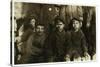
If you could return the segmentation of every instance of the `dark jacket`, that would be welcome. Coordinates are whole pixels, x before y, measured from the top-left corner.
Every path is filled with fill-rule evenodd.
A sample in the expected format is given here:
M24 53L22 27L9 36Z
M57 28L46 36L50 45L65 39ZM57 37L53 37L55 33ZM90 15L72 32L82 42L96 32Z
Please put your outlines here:
M65 55L65 51L66 47L65 46L67 45L65 45L67 41L67 33L65 31L61 32L58 32L56 31L54 32L47 37L46 42L44 47L45 55L46 57L44 58L50 58L53 60L51 61L56 61L55 59L59 59L57 61L61 61L59 60L61 59L63 61ZM49 60L48 59L48 61L49 61Z
M21 63L26 63L26 60L28 59L25 59L28 55L27 51L28 53L27 48L27 44L28 46L27 42L30 36L34 33L32 29L30 28L26 30L21 37L21 43L22 43L20 47L21 47L21 53L20 51L21 56L21 60L17 62L19 63L23 64Z
M70 39L69 44L66 45L66 51L68 54L72 52L73 51L77 51L75 52L79 53L79 55L83 55L86 51L87 53L87 45L85 37L83 32L81 31L83 30L79 30L78 32L71 31L70 34Z
M43 48L45 41L46 35L44 34L40 36L35 33L33 33L29 38L27 42L26 48L26 52L27 56L25 59L27 59L28 64L29 63L33 63L38 62L36 63L41 62L44 60L42 60L43 58Z

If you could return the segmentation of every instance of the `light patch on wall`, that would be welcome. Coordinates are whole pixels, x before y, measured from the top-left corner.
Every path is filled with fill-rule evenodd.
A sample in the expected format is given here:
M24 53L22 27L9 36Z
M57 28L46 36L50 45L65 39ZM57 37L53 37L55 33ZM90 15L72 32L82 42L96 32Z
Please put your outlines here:
M51 6L50 8L48 8L49 11L53 11L52 10Z
M15 2L14 7L14 15L17 19L22 17L22 6L23 4L19 2Z

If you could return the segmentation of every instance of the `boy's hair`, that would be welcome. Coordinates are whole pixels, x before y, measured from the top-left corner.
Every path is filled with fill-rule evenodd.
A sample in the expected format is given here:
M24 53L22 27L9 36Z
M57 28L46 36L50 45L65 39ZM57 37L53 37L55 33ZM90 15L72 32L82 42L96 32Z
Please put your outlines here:
M63 20L59 17L56 17L54 21L55 22L54 25L55 25L60 22L58 21L60 21L64 24L65 24Z
M74 17L74 18L71 19L69 26L69 30L73 29L73 23L74 21L78 21L80 24L80 20L79 19Z
M38 23L37 25L36 23L36 29L37 27L37 26L41 26L45 27L45 25L43 24Z
M80 20L79 19L74 17L72 20L72 24L76 19L77 22L78 20L80 24Z
M76 18L73 18L72 21L73 24L74 20L78 21L82 27L82 24L83 18L78 18L80 19Z
M32 19L36 19L34 20L37 21L37 18L33 16L29 18L31 22Z

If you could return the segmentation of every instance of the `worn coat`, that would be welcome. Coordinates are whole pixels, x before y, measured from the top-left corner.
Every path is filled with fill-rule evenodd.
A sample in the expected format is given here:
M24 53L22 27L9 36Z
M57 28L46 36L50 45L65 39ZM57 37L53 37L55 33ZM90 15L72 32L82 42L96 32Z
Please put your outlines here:
M87 53L87 45L85 37L82 31L83 30L80 30L76 32L72 31L70 33L70 39L69 44L66 45L66 51L68 55L69 53L69 55L77 58L78 57L84 56L83 55L86 51Z
M26 53L25 51L26 55L23 59L25 60L25 63L38 63L43 61L43 47L45 40L45 34L44 34L40 36L35 33L33 33L29 38L27 41L26 46Z
M47 37L46 42L44 47L45 57L46 58L48 62L52 62L56 61L56 62L60 61L64 61L65 52L67 51L65 51L66 47L65 46L67 45L65 45L68 40L67 39L68 37L66 36L68 36L66 32L65 31L61 32L58 32L56 31L54 32Z

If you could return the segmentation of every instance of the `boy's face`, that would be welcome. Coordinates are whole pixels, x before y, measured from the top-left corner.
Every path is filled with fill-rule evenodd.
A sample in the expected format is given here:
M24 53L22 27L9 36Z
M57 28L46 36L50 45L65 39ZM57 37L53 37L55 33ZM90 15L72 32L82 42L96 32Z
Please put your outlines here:
M35 22L37 21L33 18L33 20L32 18L30 22L32 23L30 23L34 28L35 26Z
M44 26L38 25L36 28L36 30L37 34L42 35L44 32Z
M80 24L79 21L75 20L73 22L73 27L75 30L80 28Z
M64 29L64 25L65 26L63 22L59 21L56 25L56 27L59 31Z

